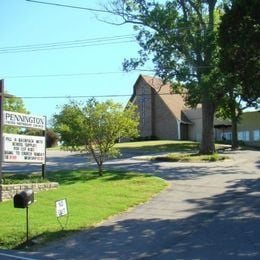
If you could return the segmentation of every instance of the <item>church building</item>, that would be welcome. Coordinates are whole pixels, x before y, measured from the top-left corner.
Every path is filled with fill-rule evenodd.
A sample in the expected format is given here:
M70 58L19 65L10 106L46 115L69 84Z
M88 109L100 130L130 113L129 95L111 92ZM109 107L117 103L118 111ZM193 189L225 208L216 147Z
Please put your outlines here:
M134 84L133 91L130 101L137 106L140 119L140 137L144 139L164 139L200 141L202 134L202 114L201 105L198 105L197 108L193 109L185 105L184 97L180 94L173 93L172 86L168 83L164 84L161 79L149 76L140 75ZM252 142L255 144L260 144L260 114L259 110L254 112L247 112L243 114L241 123L238 126L238 136L240 140L247 142ZM215 135L215 140L231 140L231 121L215 119L214 123ZM252 122L251 118L254 118Z

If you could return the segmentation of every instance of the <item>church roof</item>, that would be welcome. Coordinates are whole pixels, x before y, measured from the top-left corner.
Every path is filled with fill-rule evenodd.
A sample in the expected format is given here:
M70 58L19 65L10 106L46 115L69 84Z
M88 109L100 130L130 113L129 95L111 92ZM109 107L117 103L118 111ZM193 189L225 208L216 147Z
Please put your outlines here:
M183 112L182 110L187 108L185 105L184 97L180 94L173 93L172 84L173 83L164 83L162 79L152 76L143 75L141 74L136 81L134 87L133 95L131 96L130 101L133 102L136 96L136 88L139 84L141 80L143 81L152 88L154 89L156 94L158 94L163 101L171 112L176 118L177 119L183 123L190 124L191 122Z

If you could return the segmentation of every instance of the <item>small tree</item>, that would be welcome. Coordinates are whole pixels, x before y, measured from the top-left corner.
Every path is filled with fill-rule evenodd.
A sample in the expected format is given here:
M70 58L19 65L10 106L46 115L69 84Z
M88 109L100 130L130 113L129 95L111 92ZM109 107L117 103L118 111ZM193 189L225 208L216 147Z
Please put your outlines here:
M59 136L58 135L53 129L47 128L46 131L46 147L49 148L53 147L57 144L59 140ZM36 136L41 136L43 135L43 131L41 130L29 128L28 128L24 130L19 132L21 134Z
M58 140L59 142L59 137L55 131L52 130L54 129L47 129L46 132L46 146L47 148L54 147L56 144L57 146Z
M77 150L90 152L98 166L99 174L101 177L103 170L103 164L108 155L116 156L117 151L114 147L117 140L122 137L135 137L138 133L138 117L136 113L136 108L130 104L125 110L122 105L114 102L110 100L105 102L99 102L94 99L89 99L85 104L72 101L68 104L64 105L60 113L54 116L54 129L59 133L64 146L70 150L74 151Z
M4 99L3 109L6 111L10 111L15 112L28 114L29 113L26 108L23 101L20 97L11 96ZM4 132L9 133L17 134L20 130L19 128L10 126L4 126Z

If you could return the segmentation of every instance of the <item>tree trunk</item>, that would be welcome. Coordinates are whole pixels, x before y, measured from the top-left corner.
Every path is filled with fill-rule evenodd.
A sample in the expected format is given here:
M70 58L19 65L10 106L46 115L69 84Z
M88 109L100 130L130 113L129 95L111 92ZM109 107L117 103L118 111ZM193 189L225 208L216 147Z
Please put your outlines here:
M234 150L238 148L238 143L237 128L237 117L236 115L232 113L232 119L231 117L232 123L232 149Z
M212 154L215 152L214 135L214 120L215 110L215 106L213 103L207 102L203 102L202 105L202 137L200 145L200 153L203 154Z
M103 176L103 163L98 163L98 166L99 176Z
M230 94L231 100L229 104L231 120L232 122L232 139L231 141L232 149L234 149L234 150L238 148L237 128L238 116L236 114L236 101L234 96L233 89L232 89L229 94Z

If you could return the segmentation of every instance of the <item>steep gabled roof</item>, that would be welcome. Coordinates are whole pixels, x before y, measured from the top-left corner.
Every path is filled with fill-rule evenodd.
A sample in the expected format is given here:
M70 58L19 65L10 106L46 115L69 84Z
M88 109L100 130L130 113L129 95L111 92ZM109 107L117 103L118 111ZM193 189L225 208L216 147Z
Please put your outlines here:
M160 91L161 87L166 85L170 88L171 85L169 84L163 84L163 81L159 78L152 76L151 76L140 74L135 83L133 87L133 93L129 101L132 102L134 101L136 94L136 88L141 80L142 80L147 83L150 87L156 90L157 92Z
M148 85L155 90L155 91L160 97L171 112L176 118L178 120L184 123L190 124L191 122L185 115L182 111L182 110L187 108L185 105L184 97L180 94L177 94L173 93L172 88L172 84L170 83L163 83L162 79L156 77L144 75L140 75L136 81L134 85L133 94L130 100L132 102L133 102L136 96L136 88L139 84L141 80L145 82Z
M142 75L139 76L142 77L145 82L158 92L161 92L162 87L166 88L167 87L168 87L170 91L171 87L171 84L169 83L163 83L163 80L159 78L150 76Z

